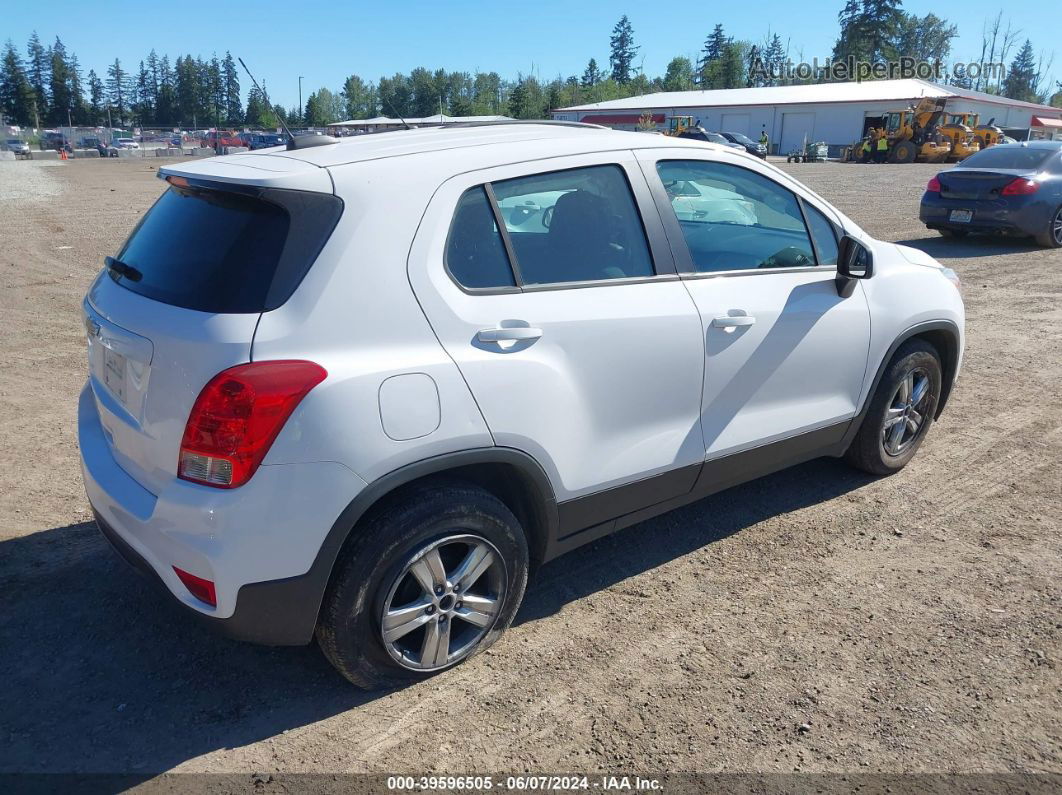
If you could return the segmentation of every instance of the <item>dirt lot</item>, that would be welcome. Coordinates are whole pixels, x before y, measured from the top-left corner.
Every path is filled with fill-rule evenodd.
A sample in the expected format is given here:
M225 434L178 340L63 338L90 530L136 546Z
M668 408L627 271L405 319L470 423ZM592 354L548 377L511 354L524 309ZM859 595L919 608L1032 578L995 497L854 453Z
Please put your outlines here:
M77 465L75 403L85 374L79 303L91 278L162 188L150 162L73 161L59 164L0 162L0 296L4 325L0 357L0 771L278 771L477 772L660 771L1062 771L1062 540L1062 253L1000 240L944 241L917 224L917 199L934 166L795 165L788 167L877 236L923 248L960 272L968 311L968 348L963 374L948 409L911 466L890 479L874 480L827 459L741 487L596 543L542 569L509 636L487 654L421 685L385 694L361 694L336 675L315 649L265 649L230 642L202 632L126 569L91 525Z

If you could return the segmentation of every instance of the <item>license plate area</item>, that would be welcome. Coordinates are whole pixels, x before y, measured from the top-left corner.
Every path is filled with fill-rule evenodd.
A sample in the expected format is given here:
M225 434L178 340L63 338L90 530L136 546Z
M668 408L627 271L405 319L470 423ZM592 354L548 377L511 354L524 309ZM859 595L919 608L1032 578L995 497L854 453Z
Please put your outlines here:
M965 209L957 209L955 210L951 210L949 216L949 220L954 223L969 223L972 219L973 211Z
M105 386L122 404L126 406L126 379L128 364L127 357L103 346L102 353L102 379Z

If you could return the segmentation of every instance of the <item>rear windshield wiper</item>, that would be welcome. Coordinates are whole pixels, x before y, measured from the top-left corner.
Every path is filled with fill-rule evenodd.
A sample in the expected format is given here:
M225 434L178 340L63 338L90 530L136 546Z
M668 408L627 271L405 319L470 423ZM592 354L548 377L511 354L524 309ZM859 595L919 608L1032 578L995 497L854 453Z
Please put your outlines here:
M105 264L111 272L119 276L127 278L131 281L137 282L141 280L143 275L138 269L111 256L105 257Z

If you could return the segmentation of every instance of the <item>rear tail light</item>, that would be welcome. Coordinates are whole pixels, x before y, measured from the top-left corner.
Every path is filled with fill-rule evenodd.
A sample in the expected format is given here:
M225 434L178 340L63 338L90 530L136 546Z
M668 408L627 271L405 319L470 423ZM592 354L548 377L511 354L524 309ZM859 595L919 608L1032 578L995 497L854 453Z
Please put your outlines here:
M1039 189L1040 185L1039 181L1023 178L1017 178L1006 185L1001 192L1001 195L1011 196L1020 195L1028 195L1036 193Z
M213 607L217 606L215 586L213 582L199 577L174 566L173 569L181 581L192 595L199 600Z
M292 412L309 391L326 378L326 370L313 362L294 360L256 362L237 366L219 373L203 388L196 400L187 422L179 453L178 476L183 479L220 488L234 488L246 483L253 475Z
M941 193L941 184L937 176L935 176L929 180L926 188L926 192L933 193Z

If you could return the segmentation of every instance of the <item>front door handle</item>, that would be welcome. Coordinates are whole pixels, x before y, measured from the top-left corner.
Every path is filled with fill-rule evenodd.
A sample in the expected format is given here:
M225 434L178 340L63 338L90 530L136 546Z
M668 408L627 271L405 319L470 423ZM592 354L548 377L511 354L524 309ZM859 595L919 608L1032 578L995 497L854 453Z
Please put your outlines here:
M513 327L498 327L480 330L477 334L478 340L482 342L497 342L532 340L540 338L544 332L539 328L524 326L517 326Z
M754 316L746 315L736 315L732 316L727 316L717 317L713 319L711 325L717 328L728 328L750 326L756 323L756 319Z

